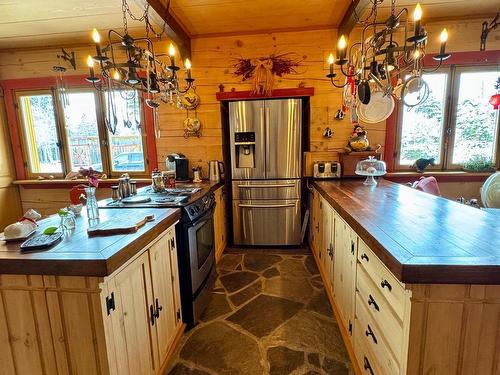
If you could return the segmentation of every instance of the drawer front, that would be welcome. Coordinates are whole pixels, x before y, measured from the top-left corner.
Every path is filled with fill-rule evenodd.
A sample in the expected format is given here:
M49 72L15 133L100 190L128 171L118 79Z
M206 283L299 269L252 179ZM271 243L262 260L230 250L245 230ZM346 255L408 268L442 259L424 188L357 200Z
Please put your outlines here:
M368 312L358 292L356 295L356 311L355 330L356 330L360 340L365 340L365 344L374 355L376 363L375 365L382 370L384 374L391 375L398 375L400 366L399 362L389 348L381 329Z
M400 319L402 320L404 315L405 291L403 286L361 239L359 241L358 260L362 267L374 283L379 292L383 295Z
M375 286L363 268L358 266L357 277L357 290L360 298L356 301L356 310L363 308L368 312L372 320L377 324L385 338L389 347L398 359L400 356L403 337L403 326L402 321L395 315L387 301ZM364 306L359 306L360 302Z
M378 363L376 360L375 354L371 352L368 346L362 330L356 327L360 327L361 324L357 318L354 323L354 350L357 361L361 370L361 374L366 375L391 375L389 374L385 374L382 369L378 367Z

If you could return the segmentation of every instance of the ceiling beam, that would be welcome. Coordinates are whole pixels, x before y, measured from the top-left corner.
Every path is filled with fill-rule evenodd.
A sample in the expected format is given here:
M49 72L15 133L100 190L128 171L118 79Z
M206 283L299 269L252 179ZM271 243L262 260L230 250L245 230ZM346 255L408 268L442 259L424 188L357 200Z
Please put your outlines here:
M357 17L361 17L368 5L370 4L370 0L352 0L352 1L343 18L339 25L338 30L338 35L344 35L347 37L355 26L358 20Z
M151 11L149 15L151 21L162 28L165 22L165 30L167 37L173 41L177 47L182 58L191 58L191 40L189 36L179 23L170 13L167 7L168 0L133 0L143 9L149 4Z

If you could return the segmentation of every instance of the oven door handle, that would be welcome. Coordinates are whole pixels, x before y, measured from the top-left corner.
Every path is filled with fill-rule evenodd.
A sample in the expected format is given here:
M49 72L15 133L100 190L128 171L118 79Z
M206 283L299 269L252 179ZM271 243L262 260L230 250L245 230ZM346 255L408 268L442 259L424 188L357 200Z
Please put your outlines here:
M237 185L239 189L240 188L244 188L248 189L253 188L282 188L295 187L295 184L293 183L290 183L286 184L259 184L245 185L241 184Z
M282 208L295 207L296 205L295 203L291 203L289 204L267 204L269 205L261 204L263 205L255 204L238 204L238 207L245 208Z

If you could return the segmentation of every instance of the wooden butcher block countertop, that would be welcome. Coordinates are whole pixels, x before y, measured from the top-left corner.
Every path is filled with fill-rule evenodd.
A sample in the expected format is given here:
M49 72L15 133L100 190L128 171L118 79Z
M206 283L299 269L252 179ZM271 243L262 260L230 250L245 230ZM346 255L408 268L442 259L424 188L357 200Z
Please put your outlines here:
M346 179L331 181L314 181L313 185L321 194L387 266L402 283L487 284L500 284L500 222L496 215L443 198L434 196L405 186L381 179L377 187L365 186L360 179Z
M99 211L101 223L108 220L130 224L137 218L154 215L154 221L148 222L135 233L89 237L86 230L89 226L84 207L81 216L76 218L76 229L71 233L65 234L62 241L47 250L22 253L19 248L21 242L6 242L0 241L0 274L20 274L78 276L108 276L136 254L164 231L179 220L181 215L180 209L162 208L139 208L116 210L107 209ZM40 221L37 233L42 233L44 229L50 226L58 226L60 222L59 216L54 215L46 219Z

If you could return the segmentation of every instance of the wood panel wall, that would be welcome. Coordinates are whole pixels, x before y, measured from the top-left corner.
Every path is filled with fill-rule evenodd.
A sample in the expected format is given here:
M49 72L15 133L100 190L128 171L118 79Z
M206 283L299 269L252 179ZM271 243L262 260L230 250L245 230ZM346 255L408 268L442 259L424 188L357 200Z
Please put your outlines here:
M264 56L274 53L295 53L302 61L302 66L297 69L299 74L276 78L276 88L295 88L299 86L314 87L316 93L311 99L310 149L324 159L337 157L335 150L343 147L353 128L347 116L343 121L334 120L335 112L341 107L341 90L333 87L325 76L328 72L327 58L329 53L334 50L337 37L336 30L314 30L308 31L274 33L251 35L200 38L192 40L193 75L196 79L197 91L201 98L201 104L196 111L179 110L164 104L160 106L160 136L157 140L158 163L161 169L165 168L164 161L167 154L174 152L183 152L190 160L192 166L202 165L205 177L208 171L208 161L212 159L222 159L222 136L220 106L215 97L219 85L224 84L225 91L236 90L250 90L250 82L244 82L233 74L235 59L239 57L250 58ZM10 79L36 77L53 75L51 68L57 62L56 55L60 47L39 49L11 50L0 52L0 79ZM447 47L450 52L463 51L478 51L482 19L439 22L426 25L430 35L428 52L437 51L439 34L443 27L447 27L450 37ZM197 116L202 122L202 137L184 139L183 122L188 115L192 117ZM371 143L385 145L386 123L365 125ZM90 53L94 53L91 45L72 48L77 54L78 69L73 74L86 74L85 57ZM500 34L494 31L488 38L488 50L500 49ZM327 126L333 129L335 135L330 139L323 138L322 133ZM164 41L155 44L155 51L166 51L168 42ZM360 29L355 29L349 39L354 41L359 37ZM25 207L29 206L30 200L22 200ZM461 191L451 186L451 191ZM13 176L11 170L7 176Z
M14 170L13 161L10 138L6 119L3 98L0 102L0 231L3 231L3 228L9 224L15 221L22 215L19 195L17 187L12 184L14 177Z

